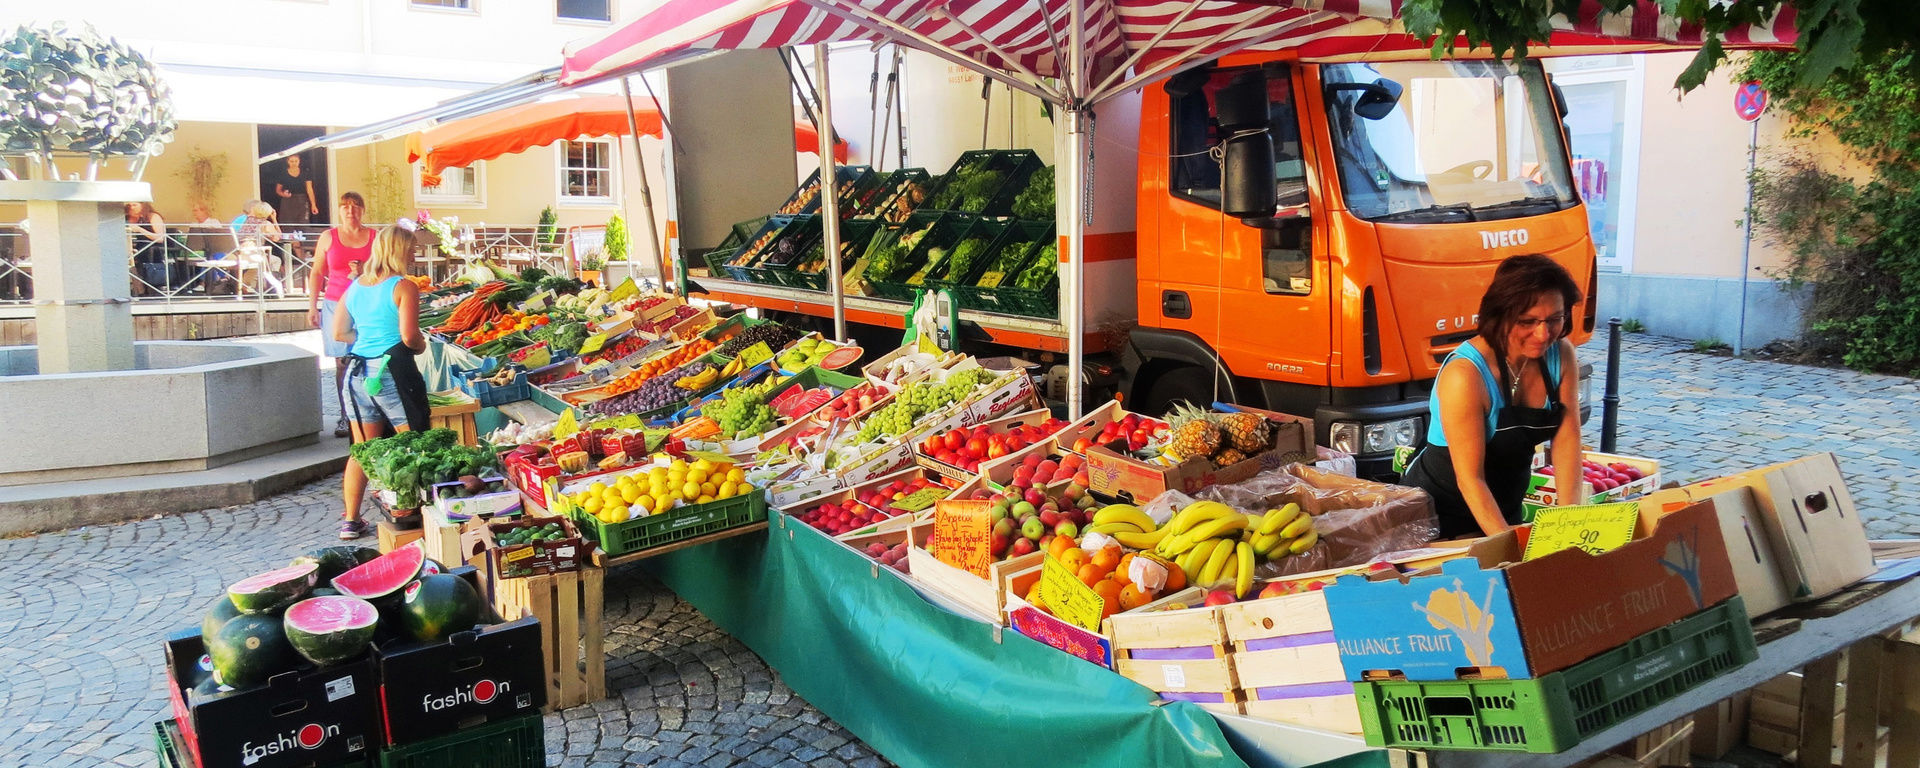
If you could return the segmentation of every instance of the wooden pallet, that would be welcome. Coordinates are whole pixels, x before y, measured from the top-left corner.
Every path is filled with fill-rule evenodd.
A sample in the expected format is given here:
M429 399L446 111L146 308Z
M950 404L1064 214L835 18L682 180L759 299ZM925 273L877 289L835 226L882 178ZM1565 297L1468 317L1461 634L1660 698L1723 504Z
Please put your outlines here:
M1867 768L1878 765L1920 767L1920 645L1899 637L1897 629L1894 637L1876 636L1860 640L1845 650L1810 663L1798 673L1783 675L1754 689L1748 723L1747 744L1759 749L1793 757L1796 766Z
M580 571L509 579L489 579L495 609L504 619L530 614L541 620L547 682L547 712L558 711L598 700L606 696L606 658L603 621L605 569L585 568Z

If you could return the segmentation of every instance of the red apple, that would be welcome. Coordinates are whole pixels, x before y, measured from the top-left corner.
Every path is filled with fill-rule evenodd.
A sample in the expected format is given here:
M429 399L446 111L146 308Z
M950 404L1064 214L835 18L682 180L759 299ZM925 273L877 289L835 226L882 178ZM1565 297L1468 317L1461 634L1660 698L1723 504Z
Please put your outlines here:
M1022 537L1014 540L1010 547L1011 555L1016 557L1026 555L1038 550L1035 542L1031 539Z
M1263 599L1267 598L1284 596L1291 593L1283 582L1276 581L1268 582L1258 593L1257 597Z
M1236 602L1235 596L1232 590L1226 589L1216 589L1208 592L1203 603L1208 606L1218 606L1230 604Z

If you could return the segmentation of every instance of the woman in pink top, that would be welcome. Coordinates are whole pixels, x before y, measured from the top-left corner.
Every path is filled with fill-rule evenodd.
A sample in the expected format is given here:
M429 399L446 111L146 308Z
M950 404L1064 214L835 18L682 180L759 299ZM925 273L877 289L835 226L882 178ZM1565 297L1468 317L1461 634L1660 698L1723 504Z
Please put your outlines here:
M348 191L339 196L340 225L323 233L317 241L308 279L309 310L308 319L310 326L321 329L325 355L335 359L336 395L338 399L349 353L349 344L336 341L328 331L332 326L336 305L371 254L374 232L364 225L365 201L359 193ZM343 403L341 417L334 429L335 437L347 437L349 432Z

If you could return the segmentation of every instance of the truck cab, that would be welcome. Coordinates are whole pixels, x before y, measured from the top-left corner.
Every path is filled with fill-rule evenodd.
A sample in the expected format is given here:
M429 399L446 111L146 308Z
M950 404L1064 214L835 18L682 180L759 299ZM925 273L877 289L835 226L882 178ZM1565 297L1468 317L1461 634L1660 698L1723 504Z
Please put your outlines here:
M1435 61L1303 64L1285 53L1233 56L1146 87L1141 99L1136 226L1138 324L1121 353L1122 389L1139 411L1159 412L1173 400L1234 402L1312 417L1321 443L1357 455L1363 476L1390 476L1394 450L1425 442L1429 392L1447 354L1476 333L1478 303L1499 262L1515 254L1544 253L1568 268L1586 296L1571 335L1576 346L1590 338L1594 324L1595 250L1572 177L1557 95L1539 62Z

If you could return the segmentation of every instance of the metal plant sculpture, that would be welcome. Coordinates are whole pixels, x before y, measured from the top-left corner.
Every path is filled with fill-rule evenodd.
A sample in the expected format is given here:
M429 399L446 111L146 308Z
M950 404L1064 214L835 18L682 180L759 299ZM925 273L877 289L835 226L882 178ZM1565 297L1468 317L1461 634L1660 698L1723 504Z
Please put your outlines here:
M52 161L57 152L88 156L88 180L94 178L101 160L114 156L132 156L136 179L149 156L158 155L173 137L176 126L169 90L152 65L141 53L86 26L77 30L57 22L46 29L22 26L0 43L0 154L24 156L43 165L49 178L59 178ZM1 162L0 171L12 179L13 173Z

